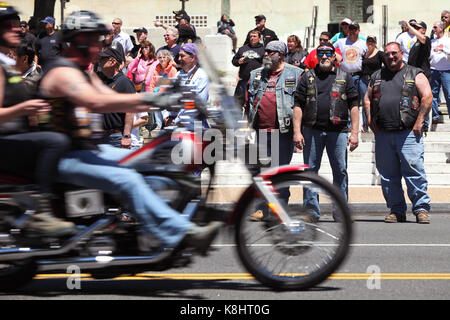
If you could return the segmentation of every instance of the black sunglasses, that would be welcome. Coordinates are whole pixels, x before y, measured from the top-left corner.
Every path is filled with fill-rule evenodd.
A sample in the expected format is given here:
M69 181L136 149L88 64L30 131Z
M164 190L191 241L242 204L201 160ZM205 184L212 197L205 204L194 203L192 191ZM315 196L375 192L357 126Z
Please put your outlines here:
M387 57L392 56L390 55L395 56L399 53L396 51L392 51L394 52L388 52L384 53L384 56Z

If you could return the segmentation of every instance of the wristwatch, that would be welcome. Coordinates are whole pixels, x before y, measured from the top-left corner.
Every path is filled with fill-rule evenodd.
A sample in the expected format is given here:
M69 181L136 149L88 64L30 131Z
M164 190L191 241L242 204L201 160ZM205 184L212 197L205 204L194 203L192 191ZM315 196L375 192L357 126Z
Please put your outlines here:
M132 137L128 134L126 134L121 137L123 138L125 138L128 139Z

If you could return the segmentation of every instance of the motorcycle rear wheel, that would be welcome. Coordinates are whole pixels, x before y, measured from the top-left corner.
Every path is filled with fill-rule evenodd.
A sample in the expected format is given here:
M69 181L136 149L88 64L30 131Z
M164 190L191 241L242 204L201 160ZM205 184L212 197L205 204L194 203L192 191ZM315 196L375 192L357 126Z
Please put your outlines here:
M260 282L275 290L304 290L312 287L324 281L341 265L348 253L352 234L352 224L350 210L344 198L336 187L316 174L308 172L282 174L272 177L273 188L286 196L286 190L290 190L289 205L284 207L292 220L297 222L295 226L289 227L279 223L260 194L255 190L253 197L249 197L238 217L235 235L239 257L246 269ZM319 221L315 221L310 209L305 209L301 196L305 190L314 190L320 195L321 217ZM252 215L256 209L266 207L264 218L260 221ZM327 208L331 215L323 215Z
M32 260L24 260L9 262L0 262L0 291L10 291L21 287L25 285L31 281L35 276L37 271L37 267L36 263Z

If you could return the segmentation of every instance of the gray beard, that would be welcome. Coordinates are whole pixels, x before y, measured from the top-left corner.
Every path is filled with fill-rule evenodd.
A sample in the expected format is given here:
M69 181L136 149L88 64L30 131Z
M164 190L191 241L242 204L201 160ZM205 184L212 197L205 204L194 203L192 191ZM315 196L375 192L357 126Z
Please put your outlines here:
M319 68L320 70L325 72L330 71L331 71L331 70L333 66L333 64L332 63L326 64L322 64L324 63L319 62Z

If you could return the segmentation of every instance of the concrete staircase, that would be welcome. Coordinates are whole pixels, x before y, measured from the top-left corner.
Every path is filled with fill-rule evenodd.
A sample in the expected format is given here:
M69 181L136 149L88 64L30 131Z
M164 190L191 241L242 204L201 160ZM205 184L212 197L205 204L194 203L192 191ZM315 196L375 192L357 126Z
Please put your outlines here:
M361 133L359 147L354 151L348 153L349 191L349 203L356 210L371 213L383 213L388 212L382 195L380 183L380 177L375 165L374 144L374 133ZM443 123L432 125L431 129L424 138L425 148L425 169L428 181L428 191L432 200L432 213L442 212L450 213L450 121L445 107L441 107ZM217 188L210 201L223 205L236 201L243 191L251 182L251 177L243 166L236 162L228 162L224 161L217 164L217 174L214 184ZM319 174L332 182L331 169L326 152L324 152L321 168ZM302 153L295 153L291 164L303 164L303 158ZM206 187L206 182L209 176L208 172L203 172L202 179ZM405 183L403 182L406 198L408 203Z

